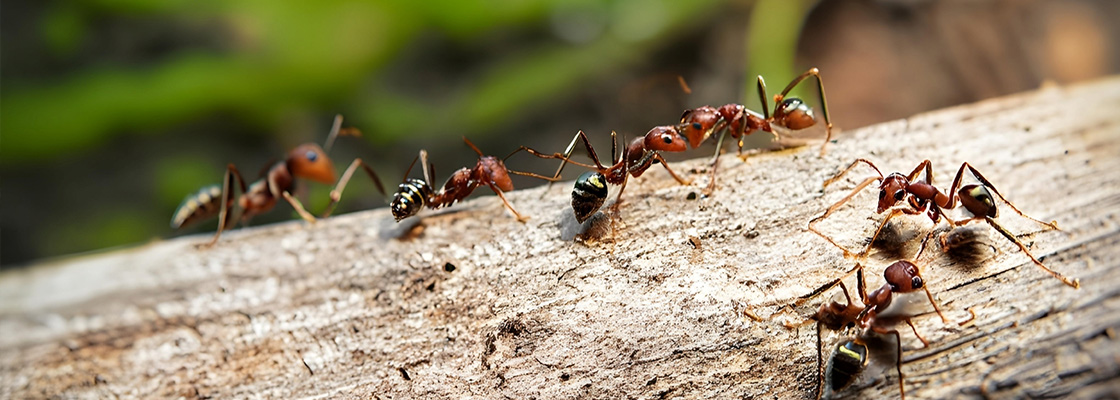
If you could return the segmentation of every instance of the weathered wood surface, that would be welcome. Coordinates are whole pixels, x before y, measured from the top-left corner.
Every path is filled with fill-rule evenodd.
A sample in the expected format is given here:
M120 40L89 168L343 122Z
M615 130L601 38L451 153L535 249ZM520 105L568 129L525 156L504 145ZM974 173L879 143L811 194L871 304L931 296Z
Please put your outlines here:
M600 217L587 242L565 240L575 232L566 185L513 192L508 198L532 220L518 224L491 195L424 218L421 227L397 226L386 208L340 216L312 225L297 222L232 231L214 249L194 249L209 237L195 236L3 273L0 282L0 397L429 398L811 398L816 384L815 329L786 330L779 323L797 318L781 306L838 276L855 263L805 228L807 221L845 194L867 170L822 191L821 182L858 157L867 157L887 171L908 171L924 158L932 159L939 184L946 185L963 160L973 163L1025 212L1042 220L1057 220L1065 231L1040 233L1025 239L1050 267L1082 280L1077 291L1046 275L992 229L980 229L981 243L963 255L942 253L935 245L922 260L925 276L951 318L961 319L975 306L976 323L962 328L925 315L915 321L932 346L924 349L908 330L902 330L907 391L910 398L1062 396L1120 396L1120 260L1120 78L1069 87L1055 87L926 114L844 133L822 158L814 146L752 156L746 163L727 156L721 169L719 189L712 198L689 200L706 181L704 159L674 165L697 181L691 186L676 185L659 167L629 184L613 234L607 219ZM854 246L865 240L878 219L873 213L874 191L867 191L821 227ZM896 377L889 359L875 361L853 392L872 399L897 397ZM867 261L873 286L892 257L912 255L912 245L897 253L881 249ZM915 235L929 227L929 221L904 217L894 236ZM1018 233L1039 228L1003 208L1000 219ZM796 310L807 313L824 297ZM843 336L827 333L826 347ZM768 320L752 321L750 311Z

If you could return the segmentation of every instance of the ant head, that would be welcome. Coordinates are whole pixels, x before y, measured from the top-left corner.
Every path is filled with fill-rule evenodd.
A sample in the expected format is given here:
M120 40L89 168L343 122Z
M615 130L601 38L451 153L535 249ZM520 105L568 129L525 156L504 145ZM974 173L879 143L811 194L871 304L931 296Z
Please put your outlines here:
M918 268L915 264L905 260L899 260L887 267L884 273L884 276L892 291L900 293L908 293L924 288L924 282L920 275Z
M790 97L783 100L776 108L774 112L774 119L787 128L794 130L804 129L815 125L815 118L812 110L808 105L798 98Z
M695 109L687 110L682 114L680 129L681 134L688 139L689 145L693 148L697 147L712 133L711 130L720 122L721 118L719 111L709 106L704 106Z
M877 211L877 213L881 213L904 199L909 186L909 179L905 176L898 173L893 173L883 179L880 185L880 190Z
M673 126L660 126L652 128L645 136L644 141L645 148L652 151L682 152L688 149L687 144L677 127Z
M997 216L997 209L993 198L989 190L983 185L970 184L964 186L959 189L958 194L962 204L969 212L976 216L985 216L993 218Z
M290 151L287 158L287 165L292 174L295 176L327 184L334 183L336 178L334 166L332 162L319 145L310 143L299 146Z

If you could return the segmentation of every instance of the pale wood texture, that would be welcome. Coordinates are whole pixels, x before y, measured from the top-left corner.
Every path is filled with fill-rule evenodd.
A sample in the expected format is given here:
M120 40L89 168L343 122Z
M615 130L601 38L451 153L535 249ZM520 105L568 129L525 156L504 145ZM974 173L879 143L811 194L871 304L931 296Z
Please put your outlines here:
M814 309L826 295L792 311L784 306L854 266L837 249L805 229L807 223L869 173L865 168L823 191L821 183L859 156L869 158L885 170L907 172L925 158L933 161L938 184L946 186L963 160L972 163L1028 215L1057 221L1064 231L1039 233L1024 239L1050 267L1082 281L1077 291L1046 275L992 229L979 229L980 244L962 253L944 253L935 245L919 263L949 317L962 320L973 306L978 316L971 326L947 325L929 314L916 318L917 327L932 343L928 349L903 329L906 384L909 398L1063 396L1120 396L1120 294L1120 78L1067 87L1055 87L926 114L843 133L822 158L813 146L754 155L744 162L725 155L714 197L689 200L706 182L706 159L673 164L695 183L679 186L659 167L630 182L615 224L600 214L583 240L569 240L578 230L568 208L570 184L509 193L509 200L532 220L518 224L492 195L397 225L386 208L340 216L311 225L301 222L234 230L212 249L196 249L208 236L184 237L131 249L44 264L0 274L0 397L407 398L812 398L816 384L816 336L812 325L793 331L780 325ZM851 247L864 242L880 217L873 213L876 192L868 189L820 227ZM889 355L875 361L850 393L869 398L897 398L897 378ZM866 262L873 285L880 284L883 266L914 251L910 241L897 252L879 249ZM929 221L909 216L891 228L896 242L929 229ZM999 219L1016 233L1039 230L1003 206ZM846 334L828 333L823 340L829 349Z

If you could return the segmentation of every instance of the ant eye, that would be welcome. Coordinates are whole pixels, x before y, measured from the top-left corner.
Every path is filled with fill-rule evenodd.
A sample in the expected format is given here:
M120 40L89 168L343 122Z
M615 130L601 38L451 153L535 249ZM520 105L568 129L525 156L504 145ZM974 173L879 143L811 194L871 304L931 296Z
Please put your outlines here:
M886 196L886 192L885 190L881 190L879 196L880 200L884 199Z
M911 286L915 289L921 289L924 284L923 280L920 277L916 276L912 278Z
M667 144L671 144L673 141L672 135L666 134L662 136L663 141Z
M905 194L905 191L901 190L899 190L894 193L894 197L896 201L898 201L902 200Z
M695 121L692 125L692 128L696 130L700 130L702 129L702 125L700 123L696 122Z
M317 160L317 156L318 156L316 152L312 150L309 150L306 154L306 156L307 160L311 162L316 162Z

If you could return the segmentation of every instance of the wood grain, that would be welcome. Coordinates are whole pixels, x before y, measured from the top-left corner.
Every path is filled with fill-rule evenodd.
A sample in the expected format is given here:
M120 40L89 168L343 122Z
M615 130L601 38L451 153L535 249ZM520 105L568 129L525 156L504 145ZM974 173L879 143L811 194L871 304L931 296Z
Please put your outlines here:
M719 190L710 198L692 199L707 182L704 158L673 165L696 181L690 186L677 185L658 167L630 183L616 219L599 214L584 233L568 207L570 184L512 192L508 197L531 221L518 224L492 195L396 225L386 208L340 216L311 225L295 222L233 231L211 250L196 249L208 236L179 238L108 253L55 261L0 275L0 397L7 398L561 398L812 398L816 385L815 329L788 330L780 323L797 320L828 296L791 309L788 304L853 267L840 251L805 229L806 223L853 187L867 170L822 190L821 183L859 156L869 158L886 171L908 171L924 159L931 159L939 184L945 185L964 160L976 166L1012 201L1032 217L1057 221L1064 230L1038 233L1024 239L1049 267L1082 280L1076 291L1043 273L1012 245L990 229L975 229L980 244L947 254L934 246L921 261L925 276L950 318L963 319L975 307L976 322L961 328L924 315L915 320L930 348L902 331L908 398L1120 396L1120 260L1120 78L1067 87L1051 87L845 132L822 158L813 146L753 155L745 162L726 156L719 172ZM867 190L820 227L852 247L864 243L880 217L873 213L874 193ZM889 231L888 242L866 261L874 285L887 263L913 253L912 237L930 229L928 219L904 218ZM889 356L875 360L849 393L862 398L897 398L897 378ZM999 220L1019 234L1039 228L1004 208ZM827 348L852 332L826 334Z

